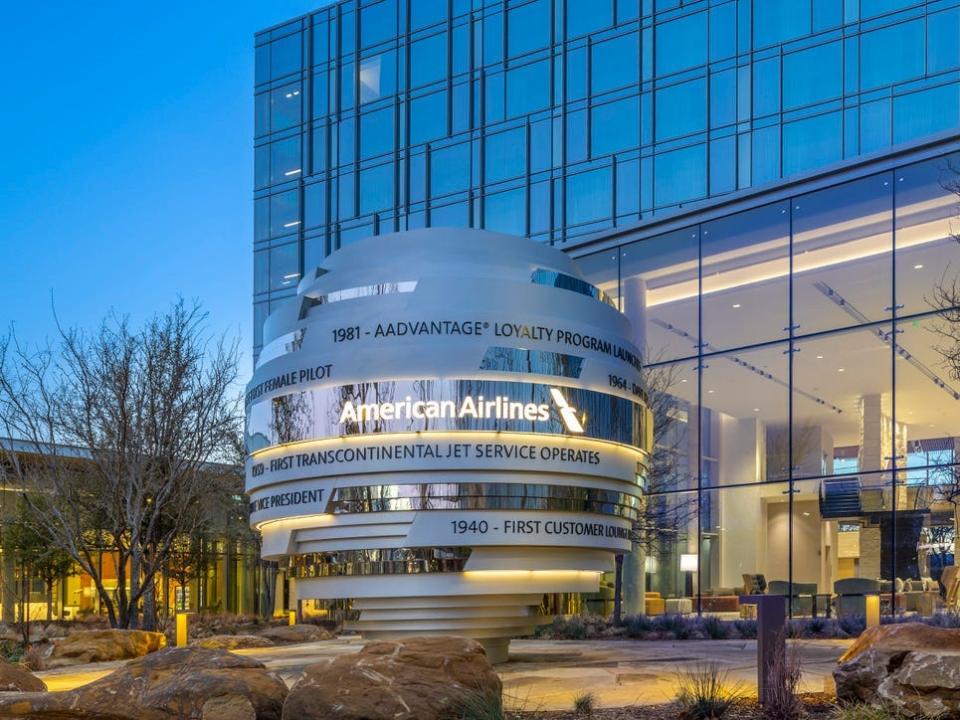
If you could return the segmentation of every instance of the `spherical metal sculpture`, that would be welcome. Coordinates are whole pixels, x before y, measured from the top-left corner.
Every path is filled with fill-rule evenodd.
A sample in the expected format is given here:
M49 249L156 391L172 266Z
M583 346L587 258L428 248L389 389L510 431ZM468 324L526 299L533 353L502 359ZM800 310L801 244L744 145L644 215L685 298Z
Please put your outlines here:
M287 562L296 598L348 599L360 614L355 626L366 636L438 633L469 635L484 643L494 660L505 658L509 637L533 632L544 593L595 592L615 553L627 552L652 441L651 419L640 384L640 361L627 320L598 289L583 280L570 258L560 251L524 239L477 230L431 229L375 237L339 250L300 282L297 295L266 320L263 351L247 391L247 488L251 501L251 523L263 532L263 557Z

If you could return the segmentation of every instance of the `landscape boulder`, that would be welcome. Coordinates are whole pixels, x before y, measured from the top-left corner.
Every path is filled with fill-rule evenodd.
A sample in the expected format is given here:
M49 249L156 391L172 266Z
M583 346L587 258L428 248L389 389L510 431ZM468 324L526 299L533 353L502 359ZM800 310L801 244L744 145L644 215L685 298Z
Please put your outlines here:
M838 699L845 702L858 701L894 710L906 717L933 717L960 714L960 630L930 626L919 623L904 623L887 625L871 628L864 632L838 661L838 666L834 671Z
M55 642L51 653L45 664L49 668L54 668L87 663L123 660L141 657L166 647L166 637L161 633L138 630L107 629L77 631Z
M258 635L244 634L238 634L236 635L216 635L192 641L190 645L211 649L220 649L230 651L240 649L271 647L274 643L269 638Z
M266 638L275 643L303 643L329 640L334 638L333 634L321 627L310 624L294 624L267 628L260 632L260 636Z
M503 686L480 644L471 639L454 636L416 636L394 641L370 642L358 654L344 655L305 668L304 675L291 689L283 710L283 720L438 720L450 717L464 697L471 696L499 704Z
M38 693L0 693L0 717L63 720L78 718L102 720L172 720L182 718L199 718L203 720L280 720L287 689L283 681L257 661L225 651L193 647L177 647L162 650L132 661L105 677L70 691Z
M16 665L0 660L0 692L41 692L46 691L46 684L29 671Z

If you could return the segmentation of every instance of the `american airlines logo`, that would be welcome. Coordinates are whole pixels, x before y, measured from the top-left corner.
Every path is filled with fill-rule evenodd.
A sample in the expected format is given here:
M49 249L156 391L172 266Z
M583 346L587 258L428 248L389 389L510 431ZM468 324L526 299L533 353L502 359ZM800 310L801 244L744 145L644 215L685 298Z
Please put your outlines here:
M459 402L448 400L415 400L409 395L402 400L370 403L357 403L348 399L341 410L339 424L375 421L438 419L501 419L505 420L548 421L552 417L550 404L515 401L507 396L497 396L493 398L466 396ZM584 434L583 425L575 409L571 407L559 389L550 388L550 395L564 425L570 433Z
M578 417L574 408L570 407L559 389L555 388L551 388L550 393L559 411L562 420L567 430L573 433L582 434L584 430L583 426Z

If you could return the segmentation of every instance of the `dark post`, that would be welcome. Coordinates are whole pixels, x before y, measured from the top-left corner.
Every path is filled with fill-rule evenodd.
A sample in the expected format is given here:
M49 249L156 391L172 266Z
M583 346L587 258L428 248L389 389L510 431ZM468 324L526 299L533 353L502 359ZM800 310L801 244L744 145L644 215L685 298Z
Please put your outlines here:
M773 595L756 596L758 611L757 636L758 697L762 705L765 701L765 696L774 679L771 677L777 658L783 658L786 651L785 645L786 613L786 597Z
M616 554L615 559L614 603L613 614L613 621L615 625L620 625L622 618L622 586L623 564L624 557L623 554Z

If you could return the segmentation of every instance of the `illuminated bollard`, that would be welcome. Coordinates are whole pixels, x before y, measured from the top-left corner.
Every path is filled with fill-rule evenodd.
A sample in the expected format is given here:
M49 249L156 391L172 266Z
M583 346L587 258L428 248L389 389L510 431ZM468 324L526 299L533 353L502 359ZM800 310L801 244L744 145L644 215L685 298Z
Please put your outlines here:
M288 625L293 626L297 624L297 612L294 610L290 610L288 613Z
M188 613L176 613L176 647L185 647L188 642Z
M880 625L880 595L867 595L865 598L865 608L866 628L876 627Z

